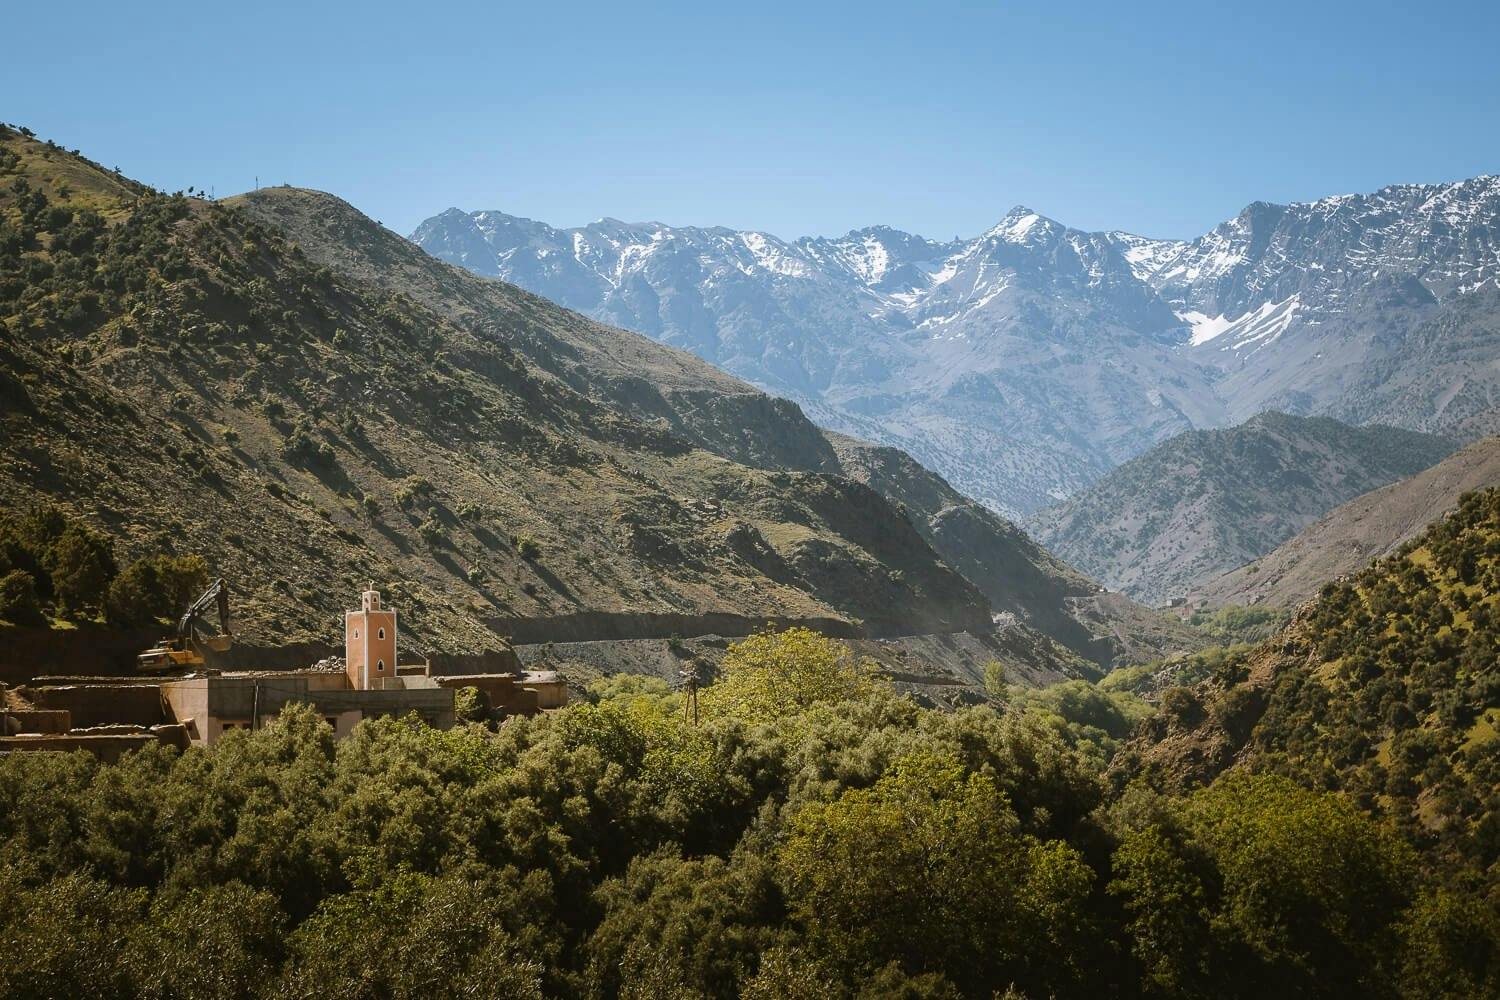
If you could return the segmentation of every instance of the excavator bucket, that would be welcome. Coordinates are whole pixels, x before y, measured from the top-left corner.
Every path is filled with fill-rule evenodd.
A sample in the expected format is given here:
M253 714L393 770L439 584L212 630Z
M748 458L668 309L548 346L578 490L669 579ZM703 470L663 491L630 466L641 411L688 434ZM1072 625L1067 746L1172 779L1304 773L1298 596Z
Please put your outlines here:
M214 652L224 652L231 648L232 644L232 637L227 635L220 635L205 638L199 641L205 648Z

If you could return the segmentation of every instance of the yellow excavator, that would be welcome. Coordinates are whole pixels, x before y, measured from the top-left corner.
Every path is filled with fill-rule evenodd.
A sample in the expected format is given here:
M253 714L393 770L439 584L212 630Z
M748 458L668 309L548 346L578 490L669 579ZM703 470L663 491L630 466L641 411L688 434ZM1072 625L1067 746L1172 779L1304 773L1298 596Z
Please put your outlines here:
M221 577L214 581L208 588L183 614L178 623L175 637L165 639L158 645L140 653L137 658L137 672L156 673L172 670L189 670L206 666L202 650L222 652L231 648L233 638L229 626L228 586ZM203 634L205 613L216 604L219 622L219 634Z

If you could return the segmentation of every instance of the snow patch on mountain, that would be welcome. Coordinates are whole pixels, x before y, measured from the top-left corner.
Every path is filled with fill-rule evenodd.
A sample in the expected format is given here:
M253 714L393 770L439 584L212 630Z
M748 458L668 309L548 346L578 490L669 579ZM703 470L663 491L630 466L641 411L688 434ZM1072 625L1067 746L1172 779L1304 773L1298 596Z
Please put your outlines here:
M1188 310L1175 313L1191 328L1190 346L1198 346L1214 339L1231 327L1233 321L1223 316L1209 317L1200 312Z

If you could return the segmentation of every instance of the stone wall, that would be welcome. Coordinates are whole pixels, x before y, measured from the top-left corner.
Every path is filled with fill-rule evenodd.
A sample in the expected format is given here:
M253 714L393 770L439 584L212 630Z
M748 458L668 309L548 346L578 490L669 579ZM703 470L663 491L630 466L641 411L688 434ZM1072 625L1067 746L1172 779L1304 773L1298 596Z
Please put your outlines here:
M150 726L172 721L166 717L161 691L155 684L89 684L37 687L30 690L31 699L37 708L66 711L70 713L73 728L79 728L115 724Z
M455 675L475 675L512 673L521 670L521 664L514 650L508 646L501 650L489 650L476 654L432 653L427 658L427 672L429 676L436 677Z
M137 654L161 640L161 629L113 629L85 625L72 629L58 629L0 626L0 683L18 684L46 674L113 676L133 673Z
M844 619L745 616L726 612L705 614L585 611L566 615L543 617L492 618L485 623L497 633L508 636L513 644L533 644L547 642L582 642L614 640L664 639L674 636L688 637L710 635L742 638L769 626L776 629L803 626L835 638L861 638L864 633L860 627Z

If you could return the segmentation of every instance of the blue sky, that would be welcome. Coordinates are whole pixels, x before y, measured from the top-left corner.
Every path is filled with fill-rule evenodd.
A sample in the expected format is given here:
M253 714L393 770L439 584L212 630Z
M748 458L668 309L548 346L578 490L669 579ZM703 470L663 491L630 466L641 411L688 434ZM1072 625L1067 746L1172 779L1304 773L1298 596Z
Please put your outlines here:
M1500 3L1186 3L818 4L465 4L93 3L23 3L7 13L6 58L0 62L0 114L163 189L210 185L219 195L282 181L333 191L401 233L448 206L500 209L566 226L602 217L762 229L788 238L884 223L939 239L978 234L1018 203L1083 229L1120 228L1155 236L1194 236L1254 200L1301 200L1404 181L1438 181L1500 171Z

